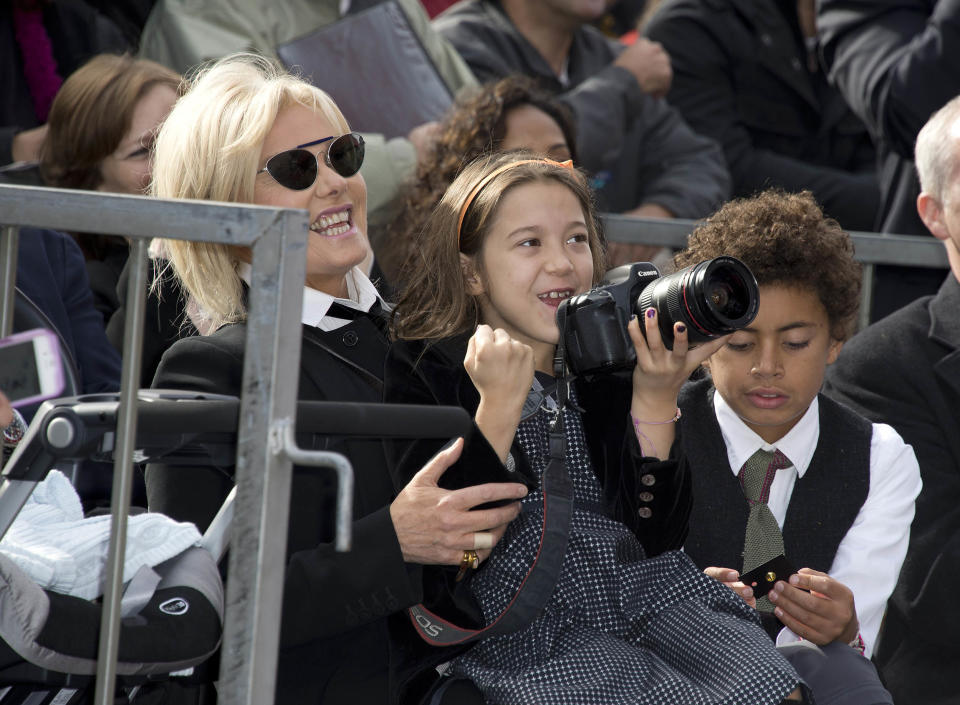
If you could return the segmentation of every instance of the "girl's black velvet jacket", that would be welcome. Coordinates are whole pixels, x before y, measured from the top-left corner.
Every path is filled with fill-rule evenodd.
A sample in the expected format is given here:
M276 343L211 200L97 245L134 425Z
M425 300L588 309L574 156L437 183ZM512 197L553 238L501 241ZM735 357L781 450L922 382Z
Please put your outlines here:
M629 378L604 376L574 382L578 403L583 410L583 427L595 473L604 491L607 512L633 530L649 557L683 546L692 504L690 470L676 441L666 462L643 457L629 416L632 388ZM463 367L467 336L439 341L401 341L394 343L387 357L384 378L384 395L387 402L460 406L473 415L479 406L480 395ZM460 459L441 476L440 485L450 490L490 482L521 482L532 488L539 485L516 441L511 451L516 465L514 472L507 469L475 425L464 446ZM455 582L456 567L424 567L424 603L436 613L462 626L482 627L480 611L467 588L469 581ZM428 667L448 660L463 647L454 650L426 645L411 627L394 636L402 658L395 673L395 689L403 701L415 701L431 678ZM399 491L440 448L442 441L392 442L387 450L392 475Z

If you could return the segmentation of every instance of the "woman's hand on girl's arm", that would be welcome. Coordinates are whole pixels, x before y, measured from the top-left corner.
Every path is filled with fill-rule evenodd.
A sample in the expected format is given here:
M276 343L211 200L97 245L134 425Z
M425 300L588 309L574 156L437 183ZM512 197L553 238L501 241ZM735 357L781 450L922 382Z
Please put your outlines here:
M476 506L491 502L507 500L519 500L527 494L527 487L518 483L490 483L472 486L457 490L447 490L439 487L438 483L441 476L459 457L463 447L463 438L434 456L409 482L390 506L390 513L404 560L409 563L452 565L460 565L465 551L476 549L481 562L487 558L509 524L520 512L520 501L513 501L506 505L489 509L473 510ZM487 548L478 550L476 533L492 534L492 541L487 537L481 537L481 542L492 544Z
M666 460L675 437L675 424L670 422L676 419L678 393L682 386L697 367L725 344L729 335L689 349L686 326L678 322L674 324L674 342L672 351L667 349L660 334L656 309L650 308L645 313L643 323L646 336L641 332L639 319L630 320L628 328L637 356L637 363L633 373L633 391L631 412L644 455Z
M519 423L523 406L532 384L535 370L533 351L530 346L513 339L506 331L481 324L469 341L464 363L465 369L480 394L481 400L476 413L475 422L501 461L505 461Z

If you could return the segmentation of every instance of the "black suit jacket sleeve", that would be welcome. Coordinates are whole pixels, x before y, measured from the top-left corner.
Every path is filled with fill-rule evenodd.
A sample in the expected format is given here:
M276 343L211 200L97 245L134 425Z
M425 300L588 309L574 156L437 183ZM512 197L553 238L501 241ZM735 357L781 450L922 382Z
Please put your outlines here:
M649 557L682 547L687 535L692 504L692 486L688 461L682 450L679 423L676 427L677 436L671 448L669 458L663 461L643 455L629 412L632 395L632 386L629 378L614 376L599 376L591 380L577 382L577 389L581 405L585 411L582 418L594 468L613 516L630 528L637 537Z
M960 0L822 0L819 4L818 29L822 44L822 55L832 83L838 86L852 108L870 128L875 138L888 143L902 157L912 159L916 135L933 112L954 97L960 89Z
M473 414L479 402L479 396L463 370L461 344L437 346L423 353L423 344L399 342L390 347L384 370L384 400L389 403L461 406ZM514 453L518 464L516 472L507 469L475 424L464 439L464 445L459 460L445 471L438 482L441 487L452 490L490 482L521 482L533 488L537 483L531 478L522 454ZM478 627L482 625L482 615L468 587L469 579L456 582L456 566L423 566L423 602L437 613L463 626ZM387 444L388 461L396 489L401 490L431 457L443 447L443 440L429 439L425 440L391 442Z
M421 356L422 345L398 343L392 346L387 358L384 375L384 400L389 403L459 406L474 414L479 403L479 396L462 367L462 357L447 354L447 349L434 348ZM439 482L441 487L455 489L488 482L524 482L530 486L536 485L522 465L519 472L509 472L475 424L464 439L464 448L458 461L445 471ZM441 449L443 441L435 439L389 443L388 457L395 486L398 491L404 487L429 459Z
M404 563L387 505L353 522L353 549L346 553L335 552L331 543L320 543L310 548L288 553L283 603L281 649L336 635L382 618L421 600L419 568ZM163 357L152 385L156 388L185 389L231 394L240 394L243 364L242 346L243 326L237 326L233 340L221 340L216 336L187 338L176 343ZM146 475L149 506L152 511L160 511L179 520L193 521L202 531L209 524L232 485L233 468L181 467L153 464L148 467ZM296 494L296 468L292 502L304 501ZM302 398L306 384L301 375L300 392ZM358 486L362 483L362 470L358 470Z
M930 299L921 300L863 331L846 344L837 362L827 370L826 394L854 408L872 421L891 424L915 451L921 470L923 489L917 499L915 517L911 528L910 545L891 604L909 621L911 630L945 653L956 653L956 635L960 630L960 611L949 607L955 600L955 582L960 563L960 473L958 467L957 421L960 416L957 389L951 390L934 372L939 360L950 354L956 359L958 353L927 338L929 319L925 309Z

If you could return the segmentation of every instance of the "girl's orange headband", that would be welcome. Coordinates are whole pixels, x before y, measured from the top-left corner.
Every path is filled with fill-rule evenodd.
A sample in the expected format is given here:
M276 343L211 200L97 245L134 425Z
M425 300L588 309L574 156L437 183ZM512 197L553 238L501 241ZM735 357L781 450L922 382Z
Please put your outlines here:
M491 180L503 172L520 165L532 163L543 163L568 169L573 171L574 168L572 160L568 160L561 162L545 158L539 158L535 159L526 159L513 162L503 165L496 169L481 180L473 189L465 200L461 209L457 226L457 230L458 246L460 241L462 224L468 209L479 193Z

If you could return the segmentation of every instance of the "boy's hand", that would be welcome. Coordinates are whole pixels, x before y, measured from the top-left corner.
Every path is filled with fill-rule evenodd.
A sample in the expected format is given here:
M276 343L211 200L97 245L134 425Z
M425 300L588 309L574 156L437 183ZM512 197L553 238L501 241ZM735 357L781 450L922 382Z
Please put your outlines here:
M849 588L824 573L807 568L803 568L789 578L789 583L778 581L767 597L776 606L774 612L781 622L797 635L818 645L824 645L837 641L848 643L855 639L859 631L859 624L855 609L854 597Z
M751 607L756 609L756 599L753 593L753 589L739 580L739 574L736 570L719 567L708 567L704 569L705 574L721 582L737 594Z

